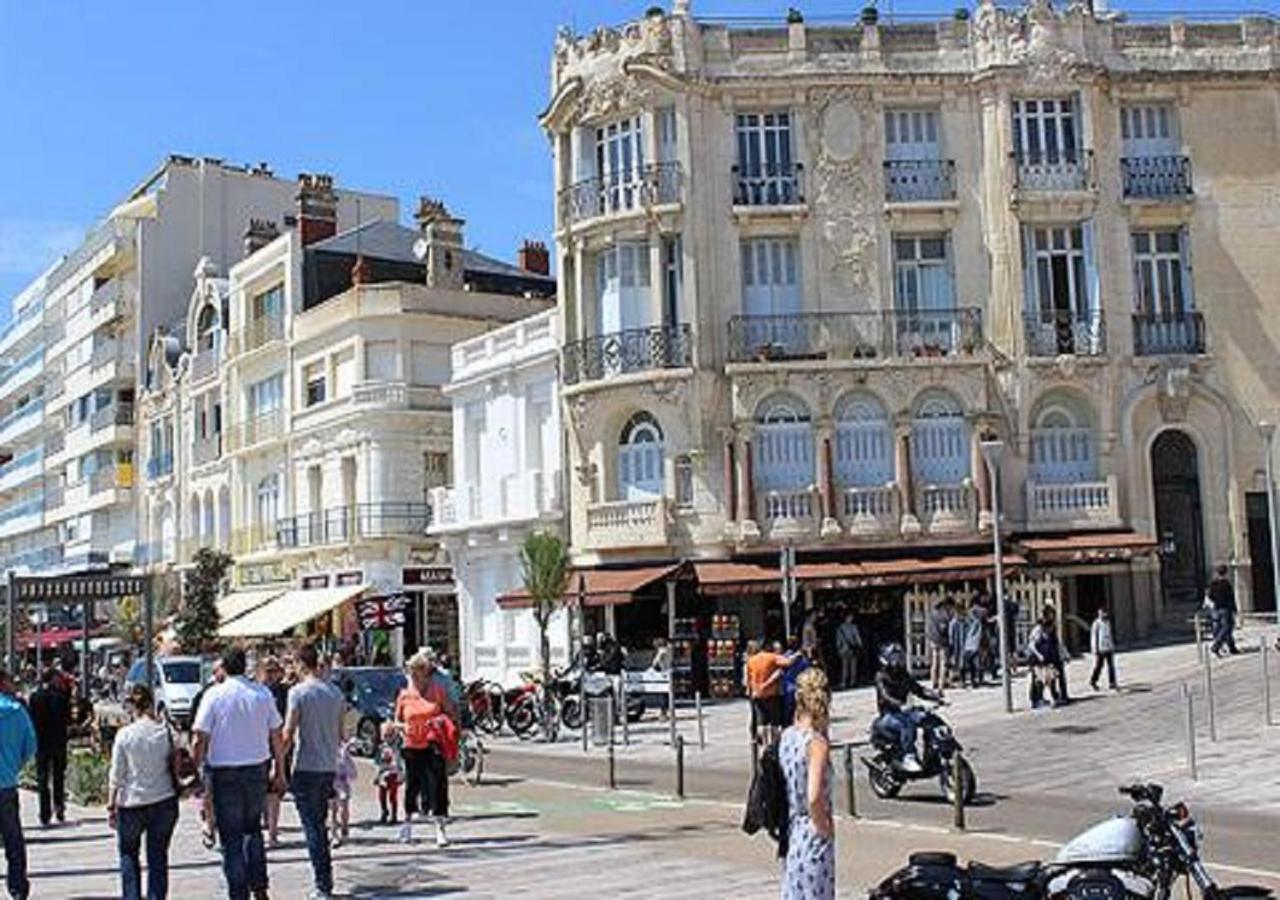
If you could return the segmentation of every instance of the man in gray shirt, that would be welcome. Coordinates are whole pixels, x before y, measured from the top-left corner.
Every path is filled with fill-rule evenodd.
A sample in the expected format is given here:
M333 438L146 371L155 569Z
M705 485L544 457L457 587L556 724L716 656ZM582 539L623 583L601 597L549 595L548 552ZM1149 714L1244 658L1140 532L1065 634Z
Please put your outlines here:
M308 895L315 900L327 900L333 892L332 867L327 822L339 749L343 740L342 723L345 701L339 690L324 680L316 647L305 644L297 654L302 680L289 691L284 736L286 746L293 750L292 789L313 870L314 890Z

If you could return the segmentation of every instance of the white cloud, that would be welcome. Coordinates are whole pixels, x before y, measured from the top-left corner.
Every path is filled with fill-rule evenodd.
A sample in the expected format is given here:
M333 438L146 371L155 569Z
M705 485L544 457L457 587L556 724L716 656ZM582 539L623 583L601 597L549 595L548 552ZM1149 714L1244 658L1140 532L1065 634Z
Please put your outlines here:
M0 275L35 275L54 262L60 256L77 246L83 238L83 229L79 226L64 222L39 221L0 220Z

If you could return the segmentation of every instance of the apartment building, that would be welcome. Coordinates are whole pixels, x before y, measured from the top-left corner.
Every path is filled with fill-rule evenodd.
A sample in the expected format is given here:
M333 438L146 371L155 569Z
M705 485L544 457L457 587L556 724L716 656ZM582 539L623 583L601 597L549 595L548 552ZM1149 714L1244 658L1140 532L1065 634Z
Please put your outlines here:
M518 683L520 674L540 666L540 633L527 603L518 602L499 608L500 596L520 593L523 585L520 550L527 535L541 530L563 535L561 442L562 436L558 381L559 346L553 309L453 345L451 378L443 393L452 402L454 477L451 487L435 489L432 494L433 522L431 531L447 550L455 573L460 624L461 670L465 678L484 678L501 683ZM549 633L553 664L564 664L568 649L568 616L562 612L553 619ZM544 260L547 252L543 245L526 245L521 256Z
M554 144L569 488L566 500L576 564L594 570L681 563L681 613L735 615L744 634L781 633L779 550L794 547L803 606L854 609L870 634L920 643L924 608L945 593L965 599L991 589L991 525L997 491L1013 592L1029 614L1047 602L1084 619L1106 602L1127 638L1190 610L1216 565L1229 565L1246 608L1273 608L1261 423L1280 411L1276 257L1266 235L1280 183L1276 73L1280 32L1274 19L1128 21L1123 15L1037 0L1014 10L983 0L970 17L905 23L843 22L696 20L686 1L621 27L560 36L555 45L550 102L541 119ZM646 580L617 611L624 641L643 644L664 593ZM986 436L1005 442L999 482L993 487L978 448Z
M4 387L16 418L1 435L0 452L11 453L16 468L34 472L34 436L39 435L41 479L5 501L7 545L0 549L0 566L39 564L42 571L133 564L137 541L134 403L148 335L161 325L172 331L182 322L196 262L203 259L223 273L239 256L244 225L251 217L276 222L292 217L296 185L273 176L267 166L237 167L218 160L170 156L99 223L81 244L30 287L14 305L14 329L9 340L37 341L17 364ZM357 200L369 215L395 212L392 199L345 193L338 199L344 221L354 222Z
M336 191L328 176L303 176L297 186L296 228L258 220L244 222L243 255L220 279L204 266L197 270L186 321L188 340L179 344L165 331L152 335L151 358L157 367L143 396L147 484L142 526L164 567L185 565L201 546L223 547L234 557L233 592L223 600L223 634L230 638L272 638L303 631L351 644L363 641L366 654L398 659L425 642L456 655L460 644L453 571L437 540L428 537L431 490L449 483L452 415L441 388L450 380L450 345L547 307L555 285L546 273L505 264L465 248L462 223L440 203L424 199L417 212L417 229L401 226L395 208L340 230ZM355 600L391 601L404 618L401 628L364 628L358 620Z

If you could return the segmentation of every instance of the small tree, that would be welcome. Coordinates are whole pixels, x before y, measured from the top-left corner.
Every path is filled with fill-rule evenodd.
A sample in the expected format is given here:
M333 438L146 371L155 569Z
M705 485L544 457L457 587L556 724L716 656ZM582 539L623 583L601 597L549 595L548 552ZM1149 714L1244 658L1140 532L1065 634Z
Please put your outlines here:
M527 537L521 546L521 559L524 588L533 602L533 611L540 635L540 649L544 682L550 679L550 647L548 633L550 619L563 604L563 598L569 575L568 558L563 541L557 536L548 532L534 532Z
M220 621L216 604L221 584L233 560L229 555L209 548L201 548L195 555L192 569L186 573L184 600L176 617L175 628L180 645L189 652L203 652L215 644Z

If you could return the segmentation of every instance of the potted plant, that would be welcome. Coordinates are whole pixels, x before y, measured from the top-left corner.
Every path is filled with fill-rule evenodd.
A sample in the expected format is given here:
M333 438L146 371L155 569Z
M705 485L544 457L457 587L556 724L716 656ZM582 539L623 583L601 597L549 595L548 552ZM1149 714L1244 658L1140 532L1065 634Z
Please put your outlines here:
M799 24L803 23L804 19L803 15L800 10L794 7L790 7L787 12L786 20L788 24Z
M665 11L661 6L653 5L648 7L645 14L649 18L665 16Z
M876 25L878 21L878 9L874 0L870 1L861 10L861 23L868 26Z
M954 11L953 16L956 22L967 22L970 17L970 12L968 8L964 6L958 6Z

